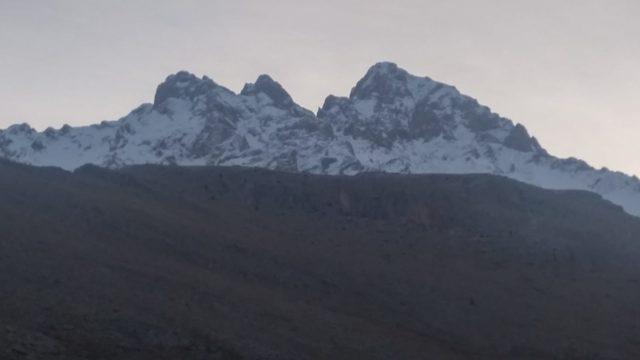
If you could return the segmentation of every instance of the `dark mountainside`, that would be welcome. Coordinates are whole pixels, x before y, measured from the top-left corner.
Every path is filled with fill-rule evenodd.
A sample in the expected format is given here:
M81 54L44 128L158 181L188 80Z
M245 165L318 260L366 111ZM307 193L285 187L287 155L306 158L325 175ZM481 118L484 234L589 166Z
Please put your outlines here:
M53 168L38 168L2 161L0 169L0 359L564 359L631 359L640 357L640 220L590 192L545 190L491 175L403 175L363 174L352 177L295 174L243 168L135 166L112 171L86 165L71 173Z

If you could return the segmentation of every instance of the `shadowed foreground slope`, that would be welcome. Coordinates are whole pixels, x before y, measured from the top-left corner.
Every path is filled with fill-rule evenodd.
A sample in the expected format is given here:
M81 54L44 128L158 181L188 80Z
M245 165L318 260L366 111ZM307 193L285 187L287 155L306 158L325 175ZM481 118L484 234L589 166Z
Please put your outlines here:
M547 191L499 177L483 175L431 175L409 176L371 174L348 177L313 176L237 168L194 168L143 166L114 171L85 166L73 173L1 162L0 175L0 359L88 359L492 359L509 358L538 359L567 358L619 359L640 357L640 221L591 193Z

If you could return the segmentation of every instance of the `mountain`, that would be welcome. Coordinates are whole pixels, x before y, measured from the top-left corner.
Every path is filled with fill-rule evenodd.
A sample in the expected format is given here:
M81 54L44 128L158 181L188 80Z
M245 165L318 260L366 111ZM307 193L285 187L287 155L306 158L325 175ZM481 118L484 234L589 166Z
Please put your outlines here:
M392 63L380 63L373 66L352 90L348 98L329 96L316 115L296 104L282 86L267 75L262 75L252 84L247 84L238 95L206 77L199 78L184 71L170 76L157 88L153 104L144 104L120 120L84 127L65 127L38 132L25 124L12 126L0 133L0 155L8 159L35 165L49 165L71 170L87 163L113 168L134 164L237 165L316 174L353 174L376 171L412 174L435 173L485 173L501 175L550 189L578 189L592 191L621 206L631 214L640 215L640 182L638 178L605 169L596 170L583 161L575 159L560 159L549 154L523 126L501 117L451 86L423 77L414 76Z
M640 357L639 307L640 299L640 220L591 192L546 190L494 175L406 175L371 173L349 176L324 176L232 167L134 166L113 170L84 165L73 172L0 161L0 359L422 359L426 356L441 359L632 359Z

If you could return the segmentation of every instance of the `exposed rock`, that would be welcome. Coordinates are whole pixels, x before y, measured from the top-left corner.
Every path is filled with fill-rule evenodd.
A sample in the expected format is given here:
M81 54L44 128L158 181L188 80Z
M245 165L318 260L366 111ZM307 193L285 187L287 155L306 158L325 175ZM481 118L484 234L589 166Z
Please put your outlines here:
M201 78L183 71L170 76L158 86L153 104L144 104L119 120L86 127L64 127L60 130L48 129L40 133L25 124L12 126L0 133L0 155L16 161L37 165L51 165L71 169L90 163L108 167L152 163L236 165L326 174L354 174L373 171L408 173L484 173L501 174L542 187L558 189L581 189L595 192L622 206L631 213L640 215L640 181L617 172L595 170L585 163L559 159L548 154L524 127L498 115L472 98L462 94L454 87L423 77L413 76L393 63L383 62L372 66L352 90L349 97L328 96L316 115L296 104L280 84L267 75L262 75L252 84L247 84L239 95L205 77Z

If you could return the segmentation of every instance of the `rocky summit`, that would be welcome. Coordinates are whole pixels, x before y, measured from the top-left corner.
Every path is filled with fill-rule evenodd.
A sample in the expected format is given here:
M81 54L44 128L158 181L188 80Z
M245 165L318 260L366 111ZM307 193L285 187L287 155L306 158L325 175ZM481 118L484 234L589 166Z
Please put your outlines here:
M12 126L0 132L0 156L15 161L35 165L57 166L71 171L87 163L112 168L135 164L158 164L239 166L258 167L285 171L337 175L377 171L412 174L433 173L488 173L504 176L549 189L577 189L595 192L635 215L640 215L640 182L637 178L605 169L595 169L579 159L561 159L550 155L524 127L498 115L472 98L462 94L454 87L424 77L414 76L393 63L383 62L372 66L346 97L329 96L316 114L298 105L280 84L267 75L261 75L253 84L247 84L238 95L207 77L199 78L187 72L170 75L157 89L153 104L143 104L121 119L83 127L65 127L38 132L25 124Z

